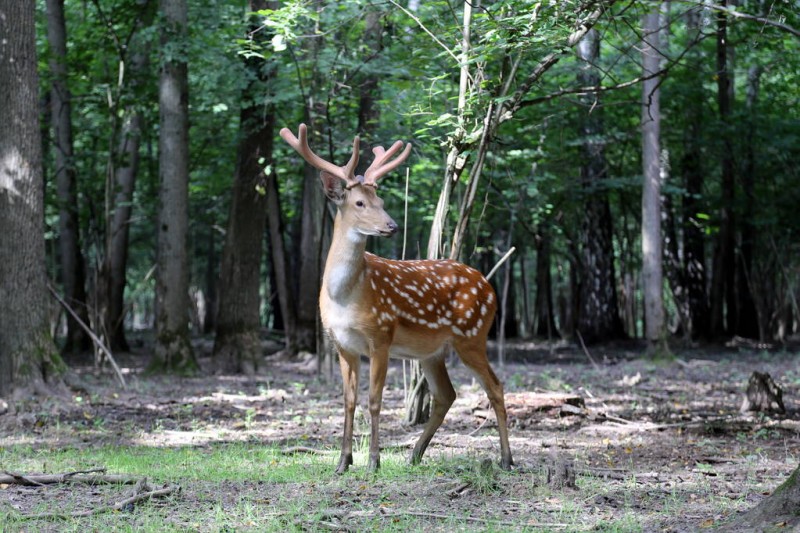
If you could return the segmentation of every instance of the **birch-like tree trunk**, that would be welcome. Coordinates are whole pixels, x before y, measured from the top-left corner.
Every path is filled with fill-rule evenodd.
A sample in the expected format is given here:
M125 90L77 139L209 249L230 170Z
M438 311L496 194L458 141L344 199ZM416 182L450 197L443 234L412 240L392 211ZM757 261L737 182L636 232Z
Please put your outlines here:
M661 153L660 126L661 120L659 78L655 77L643 81L641 129L642 137L643 186L642 193L642 273L645 323L645 337L648 343L648 350L652 353L661 352L665 346L666 329L664 319L661 220ZM643 33L642 54L643 76L651 76L659 71L660 55L660 6L656 5L649 13L643 16Z
M161 46L166 53L162 60L159 85L160 128L159 133L159 180L158 245L156 299L156 347L150 370L163 370L171 372L190 373L196 370L197 365L189 339L189 281L187 244L188 228L188 174L189 156L188 129L188 68L184 53L187 37L187 0L160 0Z

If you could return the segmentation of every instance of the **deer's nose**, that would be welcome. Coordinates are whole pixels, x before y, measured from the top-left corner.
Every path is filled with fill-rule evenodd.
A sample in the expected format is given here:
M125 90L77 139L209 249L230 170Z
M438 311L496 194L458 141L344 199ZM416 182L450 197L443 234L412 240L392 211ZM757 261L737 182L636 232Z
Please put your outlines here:
M392 235L395 234L398 230L398 225L392 220L386 223L387 231Z

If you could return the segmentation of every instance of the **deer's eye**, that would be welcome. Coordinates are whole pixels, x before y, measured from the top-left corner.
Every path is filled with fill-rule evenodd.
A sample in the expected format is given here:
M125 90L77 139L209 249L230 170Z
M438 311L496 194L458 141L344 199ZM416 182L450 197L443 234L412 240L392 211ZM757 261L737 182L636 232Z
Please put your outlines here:
M357 201L356 202L356 206L359 207L364 207L364 202L360 200L359 200Z

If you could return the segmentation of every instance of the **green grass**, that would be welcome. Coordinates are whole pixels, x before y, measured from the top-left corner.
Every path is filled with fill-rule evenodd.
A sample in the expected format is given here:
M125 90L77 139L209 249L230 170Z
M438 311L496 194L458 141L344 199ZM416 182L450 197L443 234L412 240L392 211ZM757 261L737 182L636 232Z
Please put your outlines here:
M153 447L144 445L71 447L55 449L17 445L0 449L0 469L23 473L59 473L105 467L109 473L147 478L153 486L173 482L181 485L183 493L165 499L138 504L133 512L110 512L84 518L23 520L7 506L0 488L0 531L225 531L288 531L318 529L315 525L337 524L345 509L356 517L355 527L362 530L401 531L428 529L432 523L439 529L504 530L487 523L470 523L462 520L471 510L441 509L419 490L443 479L470 482L481 495L501 492L500 487L510 474L481 466L477 459L458 458L424 462L417 466L408 466L404 451L383 450L381 470L376 475L367 470L367 449L357 441L353 466L345 476L333 475L339 453L283 455L279 448L256 442L226 443L202 447ZM111 504L128 496L131 490L128 486L95 488L59 485L40 489L30 489L26 496L42 490L35 498L40 503L25 511L31 513L68 512ZM445 519L401 515L406 507L446 515ZM389 516L382 516L376 509L384 509Z

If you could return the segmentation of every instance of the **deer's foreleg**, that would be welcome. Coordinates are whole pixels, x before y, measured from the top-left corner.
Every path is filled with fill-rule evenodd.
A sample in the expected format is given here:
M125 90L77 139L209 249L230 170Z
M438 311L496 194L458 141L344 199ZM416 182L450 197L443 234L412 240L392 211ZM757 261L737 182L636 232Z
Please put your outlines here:
M353 462L352 449L354 413L357 402L360 357L339 349L339 360L343 383L345 414L341 453L339 463L336 469L336 474L343 474Z
M370 359L370 376L369 399L369 408L371 420L371 434L369 456L369 469L374 472L379 468L380 464L379 429L379 420L382 403L382 397L388 366L389 352L388 354L388 346L377 348L373 348Z

